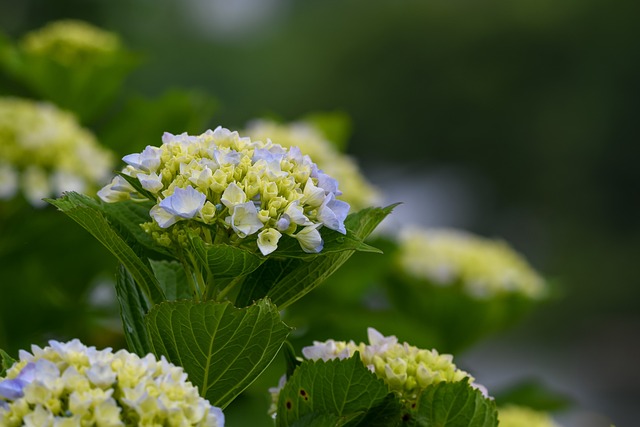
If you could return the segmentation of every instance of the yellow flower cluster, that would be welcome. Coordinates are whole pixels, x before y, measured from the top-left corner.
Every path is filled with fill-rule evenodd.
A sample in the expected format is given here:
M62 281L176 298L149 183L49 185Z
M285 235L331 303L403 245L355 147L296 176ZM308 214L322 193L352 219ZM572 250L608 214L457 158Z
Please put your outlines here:
M338 151L333 143L323 137L317 129L306 123L302 122L293 123L288 125L260 119L249 124L246 132L251 138L263 140L269 137L272 141L285 147L298 146L303 154L309 155L320 168L340 182L342 194L339 198L349 203L354 210L358 210L378 204L380 198L377 190L364 177L353 159Z
M121 48L121 43L119 38L116 34L103 30L83 21L69 20L63 20L50 23L42 28L28 33L21 42L21 47L25 53L49 58L67 66L78 64L84 61L110 56Z
M197 388L187 381L187 377L182 368L169 364L163 356L159 361L151 353L143 358L123 350L113 353L110 348L98 350L94 347L87 347L76 339L66 343L51 341L47 347L32 346L32 353L21 351L19 360L8 371L5 379L0 379L0 425L6 427L33 426L69 427L74 426L181 426L222 427L224 423L224 416L221 410L199 396Z
M123 160L128 164L122 173L138 180L141 186L156 202L150 212L153 222L143 226L159 243L170 242L162 232L180 221L201 225L206 239L209 232L215 233L209 242L226 241L235 242L257 233L257 245L264 256L277 249L278 242L284 233L296 239L303 250L312 253L321 251L324 244L317 228L324 226L345 234L344 222L349 210L348 203L335 199L340 194L337 181L317 168L308 155L303 155L297 147L287 149L271 142L253 141L221 127L197 136L164 134L161 147L147 146L143 152L125 156ZM138 200L143 197L122 176L116 176L111 183L97 193L104 202L116 202L132 198Z
M534 410L530 408L516 405L508 405L499 408L499 422L500 427L560 427L551 417L548 413Z
M0 199L10 199L21 189L31 204L35 206L44 206L42 198L59 195L64 191L92 192L107 180L111 172L114 159L112 153L100 146L93 134L80 126L72 114L58 109L54 105L15 98L0 98Z
M426 280L438 286L450 286L456 283L461 284L465 292L476 298L488 298L503 293L518 293L531 298L541 298L546 292L545 282L529 265L526 261L503 241L485 239L461 231L449 230L429 230L413 228L401 232L399 253L397 259L400 269L411 276Z
M352 356L358 351L364 364L381 379L406 402L414 402L420 391L433 384L444 382L456 382L468 378L471 384L474 379L466 372L458 369L453 362L453 356L446 354L439 354L436 349L428 350L420 349L405 342L400 344L395 336L386 337L373 328L368 328L368 334L369 344L329 340L324 342L314 341L314 345L303 348L302 353L307 359L314 360L344 359Z

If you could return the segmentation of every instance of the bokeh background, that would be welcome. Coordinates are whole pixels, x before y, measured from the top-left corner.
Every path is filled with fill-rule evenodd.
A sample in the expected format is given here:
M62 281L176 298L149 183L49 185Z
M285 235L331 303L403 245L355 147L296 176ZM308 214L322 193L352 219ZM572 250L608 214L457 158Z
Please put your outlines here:
M152 97L178 86L216 99L207 127L243 128L254 117L273 117L289 121L317 111L340 111L351 119L351 136L348 149L389 202L402 201L387 226L410 221L421 225L459 227L487 236L505 238L556 284L558 297L512 329L455 357L490 389L526 376L542 378L548 386L573 398L575 406L557 418L567 426L634 425L640 417L640 367L640 267L640 178L637 115L640 110L640 28L637 24L640 4L632 1L552 0L490 1L392 0L235 0L24 0L0 2L0 30L13 39L54 19L79 18L120 34L129 48L142 54L143 63L125 82L125 93ZM17 93L21 90L0 78L0 88ZM116 114L124 105L116 102L109 113ZM28 313L15 322L29 322Z

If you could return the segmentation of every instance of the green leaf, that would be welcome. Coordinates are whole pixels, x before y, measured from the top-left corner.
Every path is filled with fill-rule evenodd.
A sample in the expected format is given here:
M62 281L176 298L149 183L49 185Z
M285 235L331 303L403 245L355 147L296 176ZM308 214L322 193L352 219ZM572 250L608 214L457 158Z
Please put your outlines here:
M144 317L150 308L149 303L136 284L130 273L120 264L118 271L115 289L120 308L123 327L125 337L129 350L141 356L144 356L152 351L147 329L144 321Z
M236 301L238 306L245 306L262 297L269 297L281 310L310 292L346 262L356 249L349 249L316 256L310 260L269 258L265 263L245 280ZM368 208L348 216L345 223L350 238L362 242L393 209L397 204L382 208Z
M278 427L313 425L300 423L303 420L309 419L313 420L324 414L328 414L339 417L339 422L331 425L341 426L353 421L365 415L368 411L384 402L389 392L387 385L366 368L358 355L342 360L337 359L326 361L304 361L296 370L281 391L279 397L276 423Z
M494 427L498 426L496 405L494 401L484 397L480 391L471 387L467 380L457 382L442 382L429 386L422 392L417 401L416 408L409 413L405 425L414 427Z
M16 361L16 360L7 354L4 350L0 349L0 357L1 361L0 366L0 377L6 376L5 375L7 370L11 368Z
M358 420L354 423L349 423L347 427L397 427L401 425L402 419L402 414L403 406L401 402L394 393L389 393L381 403L372 408L366 413L365 417Z
M290 330L280 319L277 307L267 300L262 300L251 306L243 309L237 309L228 302L219 303L211 301L201 303L190 301L165 302L152 308L145 320L149 330L154 352L157 356L164 355L172 363L182 366L189 375L189 380L200 389L200 394L216 406L224 408L239 394L250 385L271 362L284 342Z
M174 257L169 251L155 242L151 235L144 231L140 224L151 221L149 213L154 204L152 201L137 202L128 200L115 203L110 203L96 202L107 217L112 225L116 227L119 234L123 236L129 245L139 254L145 251L145 256L157 258L157 254Z
M181 299L189 299L194 297L186 274L183 265L175 261L158 261L149 259L149 261L152 269L168 301L173 301Z
M298 358L295 353L293 347L289 341L286 341L283 347L283 351L285 359L286 367L286 377L287 379L291 377L297 368L302 363L302 359Z
M199 259L214 277L235 277L247 275L259 267L264 262L266 258L260 256L241 248L224 244L207 245L199 236L191 236L191 242L195 252Z
M88 231L114 255L127 269L141 288L150 303L155 304L165 299L162 291L148 264L143 261L123 238L107 218L101 205L89 197L74 192L70 192L55 200L47 199L47 201L66 214Z

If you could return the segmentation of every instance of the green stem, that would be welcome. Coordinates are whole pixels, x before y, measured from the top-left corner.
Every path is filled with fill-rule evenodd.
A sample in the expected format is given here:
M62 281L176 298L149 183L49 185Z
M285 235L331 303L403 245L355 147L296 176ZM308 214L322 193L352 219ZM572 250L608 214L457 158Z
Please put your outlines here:
M237 284L241 282L244 278L243 276L238 276L234 278L233 278L231 282L223 289L218 293L216 297L216 301L220 302Z

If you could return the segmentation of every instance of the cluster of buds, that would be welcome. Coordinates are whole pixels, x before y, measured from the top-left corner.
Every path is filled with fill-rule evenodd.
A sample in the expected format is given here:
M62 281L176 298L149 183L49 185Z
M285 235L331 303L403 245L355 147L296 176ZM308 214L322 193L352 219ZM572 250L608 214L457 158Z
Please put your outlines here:
M350 358L358 353L362 361L377 377L382 379L398 396L407 406L415 402L421 391L430 385L442 382L456 382L468 379L472 386L479 389L487 396L486 390L480 385L473 383L474 379L470 374L457 368L453 361L453 356L446 354L440 354L434 349L430 350L420 349L405 342L401 344L395 336L386 337L373 328L368 328L368 337L369 343L362 342L357 344L353 341L336 341L332 339L322 342L314 341L313 345L302 348L302 355L309 360L326 360ZM270 414L275 414L279 393L286 381L283 375L278 386L270 389L272 400Z
M545 281L531 268L524 258L502 241L485 239L461 231L447 230L428 230L413 228L401 233L399 253L397 259L400 270L413 277L427 281L437 286L452 286L459 283L466 293L476 298L490 298L501 293L517 293L533 299L544 297L546 290Z
M201 227L204 237L214 233L214 242L223 241L235 243L250 236L257 236L257 246L264 256L276 250L283 234L296 238L304 252L315 253L322 251L323 241L318 229L323 226L346 235L344 222L349 210L348 203L336 199L340 194L337 181L318 168L307 155L303 155L297 147L285 148L270 141L254 141L221 127L197 136L164 134L161 147L148 146L140 153L127 155L123 159L127 165L121 173L138 180L146 195L140 194L123 176L116 176L111 183L97 193L104 202L116 202L129 199L140 200L150 197L156 204L149 210L153 222L142 225L161 244L171 244L166 231L176 224L185 223Z
M64 65L69 66L88 60L93 60L109 56L117 52L122 48L120 40L117 34L103 30L83 21L69 20L51 22L42 28L27 34L21 42L21 47L24 52L30 55L50 58Z
M265 120L258 120L249 124L246 131L249 136L254 139L264 139L269 138L274 142L285 147L298 146L302 153L310 156L320 168L340 182L342 193L340 199L349 203L354 210L359 210L366 207L377 205L380 198L378 192L366 179L353 159L342 153L336 148L335 144L328 140L314 127L304 122L298 122L287 125Z
M98 350L94 347L87 347L76 339L66 343L51 341L47 347L32 346L32 352L20 351L20 358L7 372L6 378L0 378L0 425L8 427L27 426L47 426L58 427L88 425L115 427L168 425L179 426L224 427L224 416L221 410L199 396L198 389L189 382L182 368L171 364L163 357L159 360L150 354L142 358L124 350L113 353L110 348Z
M114 157L112 153L100 146L93 134L79 125L75 117L70 113L60 110L52 104L35 102L16 98L0 98L0 199L9 199L14 197L20 189L31 204L38 207L45 205L42 198L60 195L64 191L91 192L107 181L111 173Z

